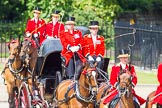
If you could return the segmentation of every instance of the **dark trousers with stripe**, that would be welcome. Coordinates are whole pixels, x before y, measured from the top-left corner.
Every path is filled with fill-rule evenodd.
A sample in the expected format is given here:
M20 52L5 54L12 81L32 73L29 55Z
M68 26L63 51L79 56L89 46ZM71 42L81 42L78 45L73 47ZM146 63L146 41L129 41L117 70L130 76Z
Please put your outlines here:
M76 80L79 79L81 68L82 70L83 66L82 62L77 54L74 54L74 55L70 60L67 66L67 75L69 79L73 79L75 77Z

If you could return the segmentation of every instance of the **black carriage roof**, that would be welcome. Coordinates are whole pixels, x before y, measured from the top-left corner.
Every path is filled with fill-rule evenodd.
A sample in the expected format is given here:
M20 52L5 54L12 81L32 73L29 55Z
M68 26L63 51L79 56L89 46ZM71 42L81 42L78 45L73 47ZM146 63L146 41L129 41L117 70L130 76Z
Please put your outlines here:
M50 53L52 52L59 51L61 52L62 48L62 45L60 39L56 38L58 39L46 39L42 44L40 48L39 56L44 56L44 57Z
M83 26L75 26L74 28L81 31L83 36L84 36L84 35L89 33L89 29L87 27Z

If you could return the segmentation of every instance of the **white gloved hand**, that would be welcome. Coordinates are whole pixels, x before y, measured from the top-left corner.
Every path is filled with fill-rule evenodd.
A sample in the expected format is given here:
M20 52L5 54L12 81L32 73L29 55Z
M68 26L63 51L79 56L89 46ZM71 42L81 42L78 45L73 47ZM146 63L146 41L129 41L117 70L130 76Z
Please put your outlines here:
M101 57L97 57L96 60L98 62L102 61L101 60Z
M54 37L48 36L47 35L46 39L54 39Z
M32 36L37 37L38 37L38 33L36 33Z
M75 47L71 47L69 48L71 52L75 52L76 48Z
M88 58L89 61L94 61L93 57L89 55Z
M74 46L75 52L77 52L78 51L80 47L78 46Z
M26 37L30 37L31 35L31 33L26 33Z

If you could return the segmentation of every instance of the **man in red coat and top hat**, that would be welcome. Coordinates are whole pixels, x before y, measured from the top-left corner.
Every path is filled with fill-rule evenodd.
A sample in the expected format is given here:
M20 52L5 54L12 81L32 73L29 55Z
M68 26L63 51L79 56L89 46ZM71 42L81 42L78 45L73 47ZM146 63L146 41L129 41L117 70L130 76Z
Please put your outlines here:
M120 70L121 69L126 72L128 69L131 73L132 77L132 84L133 88L136 86L137 82L137 78L135 70L133 65L129 64L128 65L129 59L129 51L125 49L121 49L120 51L119 49L119 57L118 55L117 59L118 57L120 62L112 67L111 73L110 76L110 83L113 87L111 91L108 95L108 97L104 100L104 104L107 104L108 103L115 98L116 95L117 97L118 92L117 88L119 84L118 77ZM142 98L135 93L134 88L133 91L132 90L134 96L133 98L134 102L135 102L139 105L143 105L141 104L145 103L146 100ZM129 66L131 66L130 68L129 70Z
M33 11L34 17L28 20L26 28L26 36L29 37L33 36L35 38L33 39L38 39L40 46L41 44L45 38L44 36L45 30L45 21L43 19L39 18L41 13L41 8L37 7L35 7Z
M63 49L61 53L62 55L65 59L66 63L65 62L67 69L67 75L69 79L73 79L74 77L74 74L78 74L75 77L76 78L80 77L79 76L79 73L75 73L76 67L77 69L79 65L80 66L82 67L82 62L84 62L84 59L82 55L82 46L83 40L81 31L79 30L74 29L75 21L75 17L68 17L68 19L65 24L66 24L66 29L60 33L60 39L63 46ZM80 70L79 68L78 70Z
M83 36L83 53L84 55L89 61L93 63L97 62L97 67L101 69L103 68L103 59L105 52L104 37L100 35L96 34L98 33L99 25L98 21L90 21L90 27L89 25L90 34L85 34L87 35Z
M64 29L64 24L59 22L58 22L60 15L59 13L61 12L59 10L55 10L52 15L52 21L47 24L46 25L46 36L44 37L49 38L57 38L61 37L59 36L61 31L65 30Z
M159 86L158 86L155 94L155 98L152 103L155 104L157 103L157 108L162 108L162 64L159 64L158 69L157 77L159 82Z

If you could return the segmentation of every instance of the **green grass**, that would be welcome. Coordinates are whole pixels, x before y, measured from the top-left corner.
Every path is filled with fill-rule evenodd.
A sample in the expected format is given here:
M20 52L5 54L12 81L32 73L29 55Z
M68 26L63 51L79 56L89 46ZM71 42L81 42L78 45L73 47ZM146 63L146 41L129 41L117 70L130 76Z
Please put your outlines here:
M159 84L157 79L157 75L156 72L146 72L142 70L136 70L137 77L138 81L137 84ZM111 68L110 66L108 70L109 74L110 76Z
M0 57L4 58L2 57L8 57L9 55L9 53L4 54L6 53L0 53Z
M157 76L156 72L149 73L143 72L136 72L138 79L138 84L158 84Z

